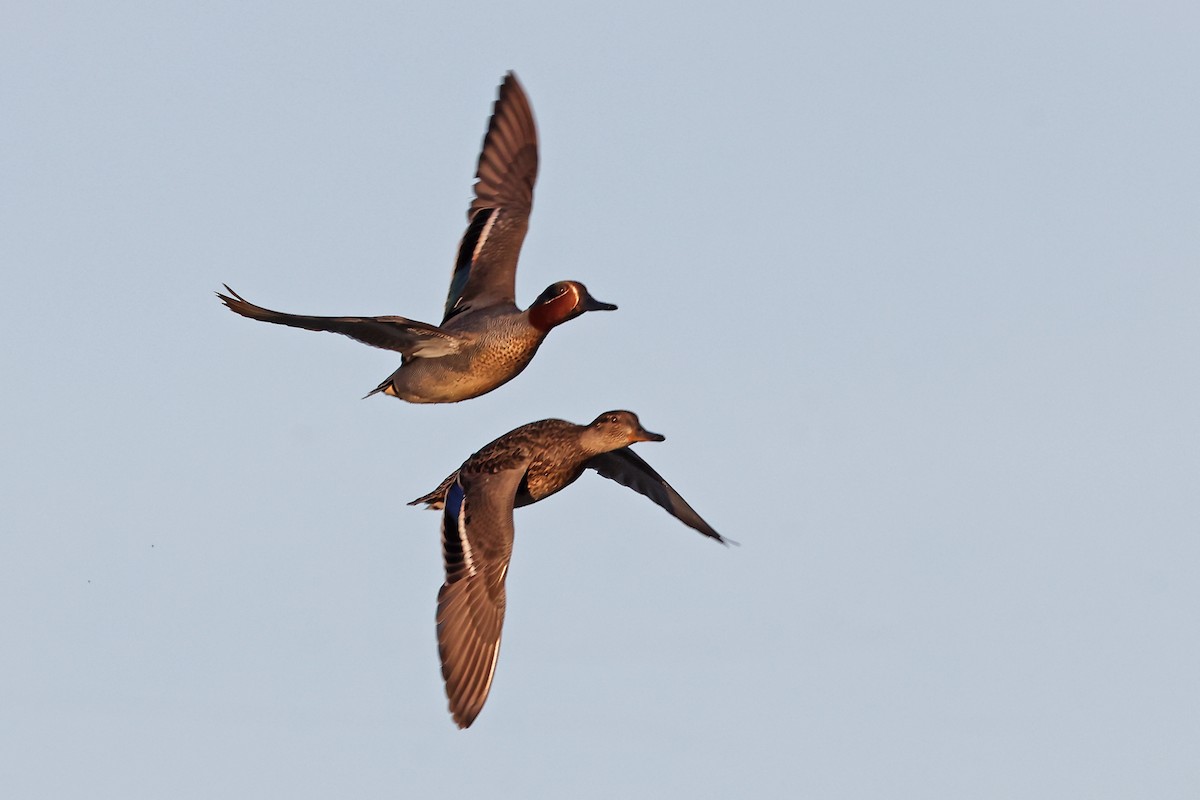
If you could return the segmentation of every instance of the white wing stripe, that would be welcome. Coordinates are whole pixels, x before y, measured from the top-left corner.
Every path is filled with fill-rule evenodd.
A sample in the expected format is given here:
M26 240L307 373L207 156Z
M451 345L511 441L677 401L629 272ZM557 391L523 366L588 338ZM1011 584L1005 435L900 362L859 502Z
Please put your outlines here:
M474 264L477 260L481 251L483 248L493 226L500 214L499 210L495 210L490 213L483 229L479 235L471 257L471 263Z
M461 551L463 555L463 562L469 576L475 576L477 572L473 551L467 531L467 508L468 502L465 496L460 506L457 524L457 531L459 538Z

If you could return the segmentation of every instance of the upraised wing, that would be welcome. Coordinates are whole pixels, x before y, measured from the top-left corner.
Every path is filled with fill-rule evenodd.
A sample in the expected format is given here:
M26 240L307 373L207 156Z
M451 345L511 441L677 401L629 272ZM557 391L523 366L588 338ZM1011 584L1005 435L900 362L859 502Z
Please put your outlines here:
M467 310L501 304L515 304L515 273L521 247L528 228L538 164L537 133L529 101L515 75L509 71L501 84L478 163L475 196L468 210L468 227L461 241L445 309L443 322Z

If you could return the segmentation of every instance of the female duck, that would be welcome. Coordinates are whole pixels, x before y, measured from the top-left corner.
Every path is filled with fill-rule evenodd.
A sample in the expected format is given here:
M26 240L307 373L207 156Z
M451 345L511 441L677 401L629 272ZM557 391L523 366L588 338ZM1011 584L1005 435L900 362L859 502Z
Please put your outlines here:
M662 435L646 431L631 411L609 411L585 427L556 419L541 420L515 429L480 449L430 494L412 502L443 510L442 537L446 578L438 597L437 628L440 658L452 717L460 727L468 727L478 715L489 693L498 656L506 600L505 581L514 539L513 507L536 502L565 488L589 468L646 496L687 525L721 543L730 543L705 522L661 476L628 448L637 441L665 441Z

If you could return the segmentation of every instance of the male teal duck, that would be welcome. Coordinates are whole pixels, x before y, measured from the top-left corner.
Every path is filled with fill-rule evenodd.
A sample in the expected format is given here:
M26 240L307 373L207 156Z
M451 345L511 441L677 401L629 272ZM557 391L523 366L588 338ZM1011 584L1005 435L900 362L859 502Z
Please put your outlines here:
M705 522L658 473L628 448L634 442L666 440L664 436L646 431L632 411L607 411L585 427L554 418L523 425L483 447L432 492L410 503L443 510L442 539L446 579L438 594L437 631L442 670L452 718L461 729L470 726L482 708L489 693L498 656L505 605L505 580L514 541L513 507L537 502L565 488L589 468L642 494L700 533L726 544L730 543Z
M469 223L460 245L441 324L437 326L397 316L363 317L323 317L281 313L248 302L226 285L227 294L216 293L229 309L247 318L310 330L335 332L375 347L400 352L401 366L366 396L381 393L414 403L452 403L483 395L516 377L530 362L550 330L589 311L615 310L617 306L594 299L581 282L563 280L548 287L525 312L515 304L515 273L521 247L527 231L538 164L537 134L529 101L515 75L509 71L501 83L479 160L473 200L468 211Z

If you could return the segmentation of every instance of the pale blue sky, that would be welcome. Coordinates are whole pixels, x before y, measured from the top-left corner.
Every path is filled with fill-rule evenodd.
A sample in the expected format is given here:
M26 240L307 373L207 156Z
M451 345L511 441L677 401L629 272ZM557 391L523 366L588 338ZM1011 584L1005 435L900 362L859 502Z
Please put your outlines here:
M0 29L0 236L3 402L0 456L0 793L7 797L180 798L234 797L811 798L1193 798L1200 795L1200 365L1200 12L1193 3L689 4L91 3L8 2ZM398 360L341 338L255 324L226 312L211 293L226 281L250 300L297 313L439 315L490 105L503 72L514 68L527 87L541 129L542 167L517 287L524 304L555 279L576 278L620 311L587 316L557 331L518 381L461 406L418 407L366 394ZM487 440L546 415L581 421L624 406L668 441L637 447L737 549L713 545L634 494L591 474L551 501L519 511L504 644L492 697L472 730L457 731L445 709L432 623L440 570L437 515L406 507Z

